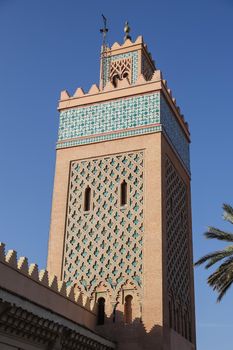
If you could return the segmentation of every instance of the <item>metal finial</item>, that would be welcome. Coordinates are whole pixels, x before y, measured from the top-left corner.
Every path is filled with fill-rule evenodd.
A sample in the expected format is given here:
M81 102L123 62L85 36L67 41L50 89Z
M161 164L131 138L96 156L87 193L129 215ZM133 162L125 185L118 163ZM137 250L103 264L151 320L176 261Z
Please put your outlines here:
M100 29L101 34L102 32L103 40L103 46L107 45L106 44L106 36L108 31L107 24L107 18L102 14L103 21L104 27Z
M129 24L127 20L125 23L124 30L125 34L124 39L125 42L128 38L129 39L131 40L131 36L129 34L131 30L131 27L130 29Z

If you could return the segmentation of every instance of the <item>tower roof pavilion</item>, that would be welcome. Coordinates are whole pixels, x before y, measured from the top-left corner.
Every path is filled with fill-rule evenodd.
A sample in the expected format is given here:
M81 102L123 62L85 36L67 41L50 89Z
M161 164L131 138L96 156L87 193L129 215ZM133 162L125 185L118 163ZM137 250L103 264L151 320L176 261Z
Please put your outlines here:
M107 103L121 99L128 99L132 97L159 93L162 97L170 111L173 115L172 119L178 124L182 135L188 144L190 141L190 136L188 124L184 119L173 95L171 89L168 88L166 80L163 79L162 72L156 66L142 36L138 36L136 40L132 42L131 38L126 38L123 44L116 42L111 46L102 45L100 64L100 80L99 85L93 83L88 92L84 92L84 90L79 86L72 97L67 90L62 91L61 94L58 109L61 113L71 109L76 109ZM57 148L63 148L64 144L62 145L64 138L59 138ZM72 133L71 137L67 137L69 140L84 135ZM144 121L146 126L152 123L148 121ZM91 131L90 134L99 134L99 132ZM101 133L107 132L112 130L103 130ZM74 143L68 143L69 146L76 144Z

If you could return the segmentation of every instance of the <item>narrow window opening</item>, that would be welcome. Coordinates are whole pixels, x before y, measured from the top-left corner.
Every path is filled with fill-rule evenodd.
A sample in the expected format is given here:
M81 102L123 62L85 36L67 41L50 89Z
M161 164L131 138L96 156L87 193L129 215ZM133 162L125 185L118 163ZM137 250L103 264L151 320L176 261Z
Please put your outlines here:
M105 322L105 299L102 297L98 299L98 306L97 323L99 325L103 325Z
M120 204L121 206L125 206L127 203L127 184L125 180L121 183L120 192Z
M90 211L91 201L91 190L89 186L87 186L86 190L85 188L84 197L84 211Z
M118 82L120 79L119 75L117 74L115 75L114 75L112 79L112 84L115 86L113 87L117 87L118 83Z
M132 301L133 297L129 295L127 297L126 295L124 309L125 323L127 324L131 324L132 322Z

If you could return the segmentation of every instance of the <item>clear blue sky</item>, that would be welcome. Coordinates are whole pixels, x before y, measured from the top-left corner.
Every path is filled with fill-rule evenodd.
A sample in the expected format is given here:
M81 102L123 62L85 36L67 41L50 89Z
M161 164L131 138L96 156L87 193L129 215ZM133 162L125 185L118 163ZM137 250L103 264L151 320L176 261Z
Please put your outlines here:
M233 76L233 0L203 0L189 1L185 0L103 1L49 0L0 0L0 118L1 122L0 155L1 166L0 177L0 240L6 243L8 249L16 249L20 255L28 256L30 262L37 262L41 268L45 266L49 226L58 121L57 104L60 90L67 88L72 94L79 85L86 90L99 79L99 67L101 12L109 18L109 43L116 41L122 42L124 21L129 19L133 39L142 33L158 66L162 71L190 126L192 137L191 154L194 251L196 258L209 251L220 247L220 243L208 242L201 236L208 224L230 229L222 220L221 203L226 202L233 204L233 188L232 184L233 166L232 148L233 114L232 110L233 94L232 84ZM216 304L216 296L206 285L207 272L201 267L195 270L197 330L198 350L232 350L232 322L233 289L231 289L221 304Z

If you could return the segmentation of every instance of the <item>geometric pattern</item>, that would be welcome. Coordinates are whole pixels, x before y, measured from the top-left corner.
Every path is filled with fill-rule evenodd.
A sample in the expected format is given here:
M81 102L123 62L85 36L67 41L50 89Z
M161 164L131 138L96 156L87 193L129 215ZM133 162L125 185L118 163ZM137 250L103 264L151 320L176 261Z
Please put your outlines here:
M104 282L110 292L116 297L122 286L127 281L131 283L140 291L142 283L142 256L143 234L143 151L138 151L99 158L75 161L71 162L67 217L64 256L63 277L67 285L77 284L81 291L90 296L101 282ZM84 193L88 185L91 190L91 205L89 213L83 210ZM127 204L122 207L120 203L120 185L124 179L127 184Z
M138 128L125 131L118 132L99 135L94 135L90 137L71 139L72 140L63 141L59 143L57 143L57 149L62 148L72 147L74 146L88 144L92 143L105 141L128 137L133 136L141 135L158 132L162 131L162 127L159 123L158 125L154 126Z
M151 79L154 72L154 71L151 66L148 62L147 58L143 55L142 56L142 73L146 80L150 80Z
M160 100L161 100L160 105L160 123L161 123L166 134L175 148L180 157L184 164L187 170L190 171L190 160L189 143L174 115L167 103L163 95L161 95Z
M103 86L107 85L106 84L110 79L110 70L113 62L118 61L122 59L125 59L130 58L132 62L131 77L130 83L133 84L137 81L138 77L138 51L134 51L128 53L111 56L105 57L103 59Z
M110 73L110 80L114 85L114 83L116 84L117 83L116 79L122 80L127 77L130 82L131 80L131 59L129 58L125 59L122 59L118 61L115 61L111 62Z
M189 143L174 115L163 96L158 92L149 94L141 95L125 99L118 99L114 101L89 105L62 111L60 115L59 133L57 147L58 149L72 146L121 138L122 137L138 135L153 132L161 131L161 123L163 130L166 134L180 157L188 172L190 171L189 148Z
M190 309L191 302L190 277L190 265L189 242L189 227L188 208L187 187L177 172L169 158L166 158L165 170L166 192L166 225L167 247L167 279L168 291L170 299L170 325L183 335L187 337L188 331L187 326L190 321L191 310Z
M160 123L160 105L159 92L151 94L133 97L126 99L120 99L104 103L100 103L83 107L62 111L60 114L59 134L58 141L80 137L86 137L92 135L121 130L141 126L145 126L154 123Z

